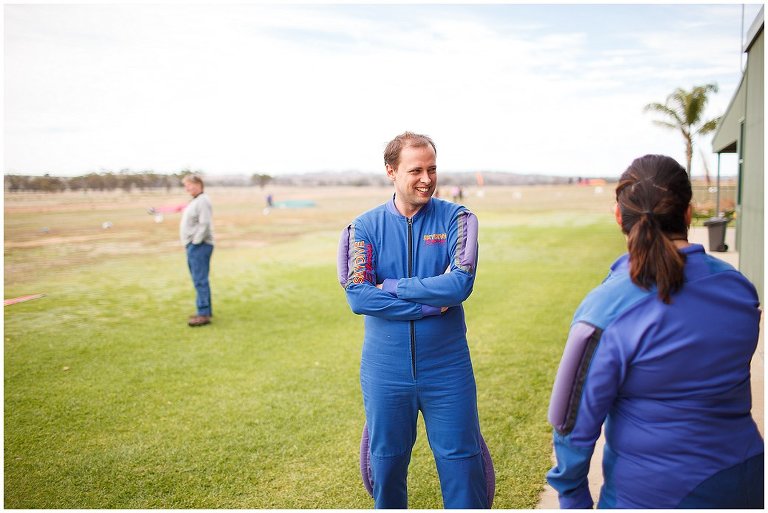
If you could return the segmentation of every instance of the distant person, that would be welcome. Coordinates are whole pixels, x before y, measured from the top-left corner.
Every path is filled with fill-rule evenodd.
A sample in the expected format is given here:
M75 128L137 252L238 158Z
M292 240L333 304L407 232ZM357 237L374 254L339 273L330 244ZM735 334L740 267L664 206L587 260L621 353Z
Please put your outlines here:
M705 253L703 246L686 241L691 218L691 185L685 169L668 156L649 155L636 159L623 174L616 189L616 220L627 238L628 252L614 263L605 281L588 295L576 311L553 388L548 419L555 429L554 440L557 464L547 475L548 482L558 491L561 508L591 508L593 504L587 480L590 459L603 424L606 443L603 458L604 481L598 508L763 508L764 442L751 416L750 364L758 341L761 311L755 287L732 266Z
M268 208L272 208L274 205L273 200L273 196L270 192L266 197L266 207Z
M186 251L188 265L196 292L196 314L189 317L188 326L195 327L210 324L212 315L211 296L209 281L209 271L214 241L212 219L212 206L208 197L204 192L204 184L202 179L199 175L189 174L182 179L185 189L193 198L183 211L180 226L180 237Z
M415 442L418 412L422 413L441 484L444 508L489 508L489 501L477 407L476 388L467 342L463 303L472 291L476 272L478 223L475 215L464 207L432 197L437 184L436 148L428 136L405 132L390 142L384 152L385 170L394 187L394 195L388 202L361 215L342 232L338 260L339 278L353 312L364 315L365 329L360 374L369 438L372 491L376 508L407 508L407 477L412 448Z

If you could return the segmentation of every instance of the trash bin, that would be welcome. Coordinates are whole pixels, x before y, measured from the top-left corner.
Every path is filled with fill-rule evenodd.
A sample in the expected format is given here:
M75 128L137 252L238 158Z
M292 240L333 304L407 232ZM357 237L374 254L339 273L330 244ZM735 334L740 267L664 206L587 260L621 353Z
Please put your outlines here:
M720 217L713 217L703 223L704 225L708 227L709 249L710 251L721 252L725 252L729 249L725 242L725 237L728 219Z

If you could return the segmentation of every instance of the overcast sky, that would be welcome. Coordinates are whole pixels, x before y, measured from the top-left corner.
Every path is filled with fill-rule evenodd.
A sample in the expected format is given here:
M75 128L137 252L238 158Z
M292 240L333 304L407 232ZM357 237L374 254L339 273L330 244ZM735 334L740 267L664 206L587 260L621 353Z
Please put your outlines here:
M715 82L720 88L707 109L710 117L723 114L741 77L742 4L624 5L358 5L191 5L173 4L102 5L38 4L4 5L4 173L73 175L109 170L176 172L188 167L210 175L355 170L383 173L382 152L387 141L404 129L429 134L438 146L438 167L442 172L488 170L579 176L618 176L634 158L646 153L665 153L684 163L684 146L680 134L656 127L643 105L664 99L676 88ZM759 9L759 4L745 5L745 33ZM717 170L709 139L701 141L713 173ZM703 173L698 149L693 174ZM733 163L727 161L723 174L733 173Z

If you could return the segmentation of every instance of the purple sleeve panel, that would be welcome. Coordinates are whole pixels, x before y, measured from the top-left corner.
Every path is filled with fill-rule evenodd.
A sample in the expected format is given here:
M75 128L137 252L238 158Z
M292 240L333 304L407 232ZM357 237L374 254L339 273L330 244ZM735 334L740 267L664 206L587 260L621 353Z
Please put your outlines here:
M342 230L339 243L337 255L337 272L339 281L342 287L346 287L349 280L349 254L350 240L353 236L353 228L350 224Z
M572 431L576 421L576 416L580 405L582 392L591 361L603 330L582 322L577 322L572 327L569 334L554 384L549 406L548 419L557 432L564 435Z
M464 211L459 214L458 221L458 231L457 244L455 256L455 266L470 274L474 274L477 265L478 233L478 221L476 216L470 211Z
M391 294L396 297L398 297L397 292L398 279L385 279L382 284L382 290Z
M440 315L441 313L441 307L436 307L428 305L421 305L423 318L424 317Z

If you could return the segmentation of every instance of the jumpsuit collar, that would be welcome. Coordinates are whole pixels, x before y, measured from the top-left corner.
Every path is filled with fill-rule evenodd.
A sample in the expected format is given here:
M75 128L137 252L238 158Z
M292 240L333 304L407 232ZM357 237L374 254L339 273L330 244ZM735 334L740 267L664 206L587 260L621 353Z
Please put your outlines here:
M692 255L698 253L705 253L704 247L700 244L693 243L688 246L677 250L687 256ZM629 255L630 254L626 253L620 257L611 265L610 270L615 271L619 270L619 269L628 267L629 259Z
M386 203L386 207L388 212L396 216L406 219L408 219L407 217L400 213L395 205L395 194L393 194L392 199ZM430 198L427 204L422 207L418 212L410 218L415 221L422 216L422 214L428 211L432 208L433 198Z

